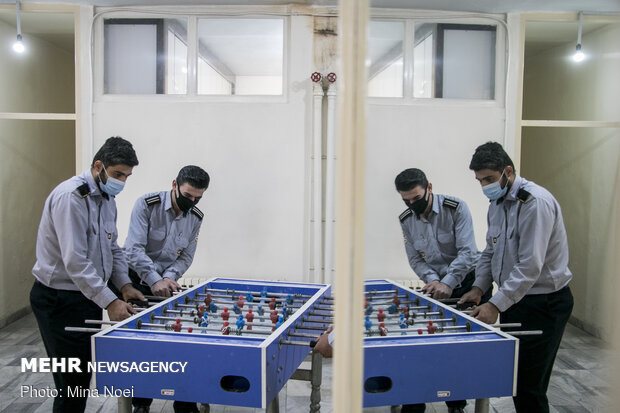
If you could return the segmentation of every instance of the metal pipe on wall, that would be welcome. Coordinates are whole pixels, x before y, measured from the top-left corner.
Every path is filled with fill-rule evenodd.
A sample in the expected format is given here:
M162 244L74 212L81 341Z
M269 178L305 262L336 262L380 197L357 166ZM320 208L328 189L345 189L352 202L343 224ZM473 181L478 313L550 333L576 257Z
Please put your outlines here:
M334 225L335 195L334 191L335 175L335 166L336 160L335 156L336 144L335 128L336 120L336 95L337 93L335 84L331 84L327 92L327 114L326 161L325 208L325 242L324 265L324 283L333 283L334 249Z
M311 281L318 283L323 282L322 270L323 266L323 236L322 219L323 215L322 210L323 194L322 171L322 139L323 121L322 117L324 92L320 82L313 84L313 144L312 157L313 161L312 186L312 238Z

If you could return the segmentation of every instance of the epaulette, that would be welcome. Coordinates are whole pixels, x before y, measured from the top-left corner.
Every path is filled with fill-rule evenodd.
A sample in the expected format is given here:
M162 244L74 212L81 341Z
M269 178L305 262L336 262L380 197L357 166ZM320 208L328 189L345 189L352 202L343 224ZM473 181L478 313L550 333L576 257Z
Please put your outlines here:
M83 199L90 195L90 188L88 184L89 183L84 183L84 184L78 187L77 189Z
M145 198L146 205L149 206L156 204L161 202L161 198L159 194L155 195Z
M449 207L455 209L458 207L459 203L460 202L451 199L445 198L444 197L443 206L445 207Z
M413 214L411 210L411 209L408 208L400 214L399 218L400 222L404 222L407 218Z
M194 207L196 206L192 207L191 212L201 220L203 219L204 215L204 213L197 208L198 207Z
M516 198L520 201L520 202L525 203L531 195L529 192L522 188L517 192Z

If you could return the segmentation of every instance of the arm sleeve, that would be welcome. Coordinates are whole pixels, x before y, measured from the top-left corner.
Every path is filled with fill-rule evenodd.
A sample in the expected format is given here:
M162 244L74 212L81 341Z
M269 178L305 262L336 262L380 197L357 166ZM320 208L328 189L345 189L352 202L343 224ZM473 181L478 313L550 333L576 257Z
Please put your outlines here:
M125 252L129 266L138 274L139 278L149 286L151 286L162 279L150 257L146 253L146 247L148 239L149 221L149 210L143 198L139 198L136 203L132 211L130 222L129 231L124 247Z
M170 265L163 273L162 277L170 278L176 281L177 280L182 277L192 263L194 258L195 252L197 247L198 237L200 231L201 219L196 224L192 231L191 237L188 245L182 252L172 265Z
M113 260L111 282L120 290L124 285L132 283L128 275L128 266L124 252L117 242L118 236L118 232L116 231L112 240L112 247L111 245ZM117 213L115 208L114 217L115 227L117 220Z
M67 272L72 281L84 295L102 308L105 308L118 297L107 287L102 274L98 274L96 268L88 257L88 231L89 221L87 200L83 199L75 193L67 193L59 196L51 206L51 214L60 248L61 256Z
M493 279L492 277L491 262L493 254L493 247L491 238L488 232L489 224L489 214L487 214L487 225L486 246L479 258L476 267L475 281L472 286L480 288L484 294L492 285Z
M490 301L501 311L505 311L511 306L521 300L537 281L541 273L555 220L553 206L543 199L534 198L522 205L521 210L518 214L517 234L511 236L519 236L517 252L518 260L506 279Z
M478 253L474 235L473 224L470 212L467 206L464 202L460 202L454 214L454 228L457 257L451 262L446 275L441 281L453 289L461 283L469 272L475 265Z
M406 253L408 258L409 264L416 274L423 282L428 283L435 280L439 281L440 277L424 260L419 253L414 247L412 237L408 229L401 222L405 244Z

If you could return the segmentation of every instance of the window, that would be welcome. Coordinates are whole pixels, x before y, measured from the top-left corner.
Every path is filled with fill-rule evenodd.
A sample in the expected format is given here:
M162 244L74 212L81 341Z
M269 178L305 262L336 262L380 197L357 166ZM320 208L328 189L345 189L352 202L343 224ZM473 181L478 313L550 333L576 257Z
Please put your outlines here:
M104 45L103 94L135 94L142 95L155 94L178 95L282 95L284 76L284 17L254 18L201 18L190 16L186 18L105 18L103 22ZM190 23L196 30L196 38L188 40L188 27ZM195 79L188 78L190 71L195 63ZM187 56L196 56L195 62L190 62Z
M370 21L368 28L368 59L367 63L368 67L368 96L375 97L403 97L403 48L404 26L403 22L390 22Z
M368 30L367 66L368 72L368 97L379 97L415 99L433 98L485 100L495 100L496 44L496 25L429 22L419 23L412 19L384 21L374 20L369 23Z
M187 92L187 19L105 19L104 24L104 93L111 94L183 94Z
M217 95L281 95L283 90L283 81L284 19L245 19L200 19L198 23L198 94Z
M413 96L423 98L482 99L490 100L495 98L495 50L496 26L461 24L436 24L424 23L415 25L414 65L414 73Z

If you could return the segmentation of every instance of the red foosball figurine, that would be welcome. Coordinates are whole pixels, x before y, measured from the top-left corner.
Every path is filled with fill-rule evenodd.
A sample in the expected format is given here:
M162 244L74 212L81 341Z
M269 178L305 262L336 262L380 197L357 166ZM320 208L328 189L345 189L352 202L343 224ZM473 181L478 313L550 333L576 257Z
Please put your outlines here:
M204 300L205 305L208 307L209 307L212 301L211 294L207 294L206 298Z
M400 301L398 297L398 295L394 295L393 302L397 307L400 305Z
M230 333L230 327L228 322L224 322L223 326L221 327L221 331L223 335L229 335Z
M243 308L244 304L243 296L239 296L239 299L237 300L237 304L239 308Z
M270 316L271 322L275 324L278 320L278 313L275 309L271 314Z
M247 315L246 313L246 319L248 323L252 323L254 318L254 314L252 309L251 308L248 311ZM252 325L248 325L247 328L247 330L251 330L252 329Z
M221 317L223 321L227 321L229 318L230 313L228 311L228 307L225 307L222 313L221 312Z
M182 326L180 322L178 320L173 326L173 330L176 332L180 332L182 328Z
M269 308L270 310L274 310L276 306L275 296L274 298L273 296L271 300L269 303Z
M386 315L383 311L383 309L378 309L377 320L381 323L385 320L386 316Z
M381 323L379 326L379 332L381 336L387 336L388 330L387 328L386 328L384 323Z

